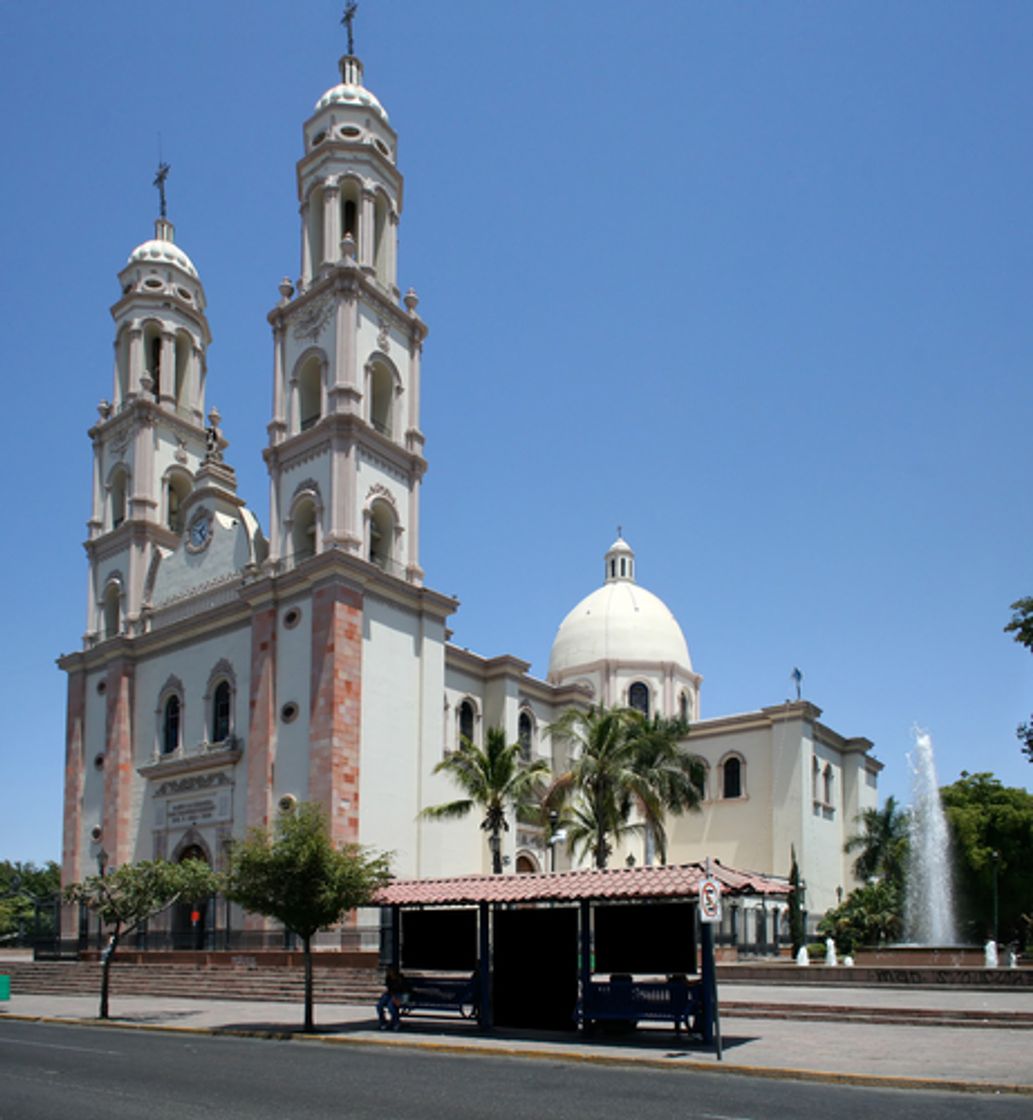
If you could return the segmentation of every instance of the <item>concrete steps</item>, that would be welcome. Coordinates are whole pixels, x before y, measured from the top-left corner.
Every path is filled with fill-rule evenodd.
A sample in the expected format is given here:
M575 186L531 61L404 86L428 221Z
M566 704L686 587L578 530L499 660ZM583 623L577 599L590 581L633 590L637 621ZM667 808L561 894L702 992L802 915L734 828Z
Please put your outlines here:
M271 967L251 968L182 964L138 964L119 961L116 955L110 978L112 995L143 995L294 1002L303 998L304 974L302 968ZM10 976L12 993L53 994L93 994L99 991L101 967L98 962L2 962L0 972ZM319 1001L359 1004L374 1003L383 990L381 973L377 970L357 968L324 968L316 960L313 970L314 992Z

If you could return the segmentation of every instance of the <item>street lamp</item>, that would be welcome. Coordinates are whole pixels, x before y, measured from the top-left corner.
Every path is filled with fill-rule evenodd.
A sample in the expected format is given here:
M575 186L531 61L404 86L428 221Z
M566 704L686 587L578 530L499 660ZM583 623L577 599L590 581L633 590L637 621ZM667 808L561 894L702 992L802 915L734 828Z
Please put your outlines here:
M993 939L996 946L998 938L998 878L1000 858L1000 851L994 850L991 854L993 869L993 908L992 912L993 924Z

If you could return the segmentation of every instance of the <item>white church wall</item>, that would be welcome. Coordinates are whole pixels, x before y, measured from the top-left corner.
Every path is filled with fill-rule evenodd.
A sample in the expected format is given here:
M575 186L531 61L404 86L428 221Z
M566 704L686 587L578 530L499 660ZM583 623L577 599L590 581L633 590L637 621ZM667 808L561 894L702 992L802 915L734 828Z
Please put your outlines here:
M293 795L299 802L310 800L308 775L310 719L312 702L311 683L312 613L308 599L302 595L284 599L279 609L277 622L276 699L275 725L276 729L275 784L273 794L274 804L285 795ZM283 715L286 705L293 705L293 719L285 720Z

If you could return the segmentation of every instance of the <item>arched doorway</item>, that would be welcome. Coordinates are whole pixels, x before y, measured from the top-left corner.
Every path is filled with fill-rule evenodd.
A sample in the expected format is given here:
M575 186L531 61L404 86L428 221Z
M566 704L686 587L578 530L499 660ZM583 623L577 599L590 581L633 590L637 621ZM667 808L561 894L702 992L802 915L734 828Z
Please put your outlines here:
M517 874L533 874L538 873L540 869L533 857L525 853L521 853L516 856L515 869Z
M173 949L198 951L204 948L209 915L210 899L196 901L181 901L174 904L171 916L171 936ZM176 857L176 863L182 863L188 860L197 860L210 865L208 854L198 843L188 844Z

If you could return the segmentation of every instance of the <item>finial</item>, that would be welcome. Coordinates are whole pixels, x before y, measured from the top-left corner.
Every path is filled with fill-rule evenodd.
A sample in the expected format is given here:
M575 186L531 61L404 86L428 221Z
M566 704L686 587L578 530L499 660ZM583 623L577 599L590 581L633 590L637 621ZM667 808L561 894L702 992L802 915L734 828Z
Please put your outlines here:
M159 162L158 169L153 184L159 190L160 202L160 216L163 220L167 218L167 209L165 189L165 185L170 169L170 165L164 162Z
M350 2L346 4L341 22L346 27L348 39L348 56L354 55L354 45L353 22L359 5L354 0L350 0Z
M617 530L617 538L622 540L622 526L618 523Z

